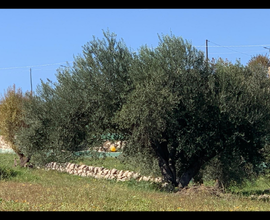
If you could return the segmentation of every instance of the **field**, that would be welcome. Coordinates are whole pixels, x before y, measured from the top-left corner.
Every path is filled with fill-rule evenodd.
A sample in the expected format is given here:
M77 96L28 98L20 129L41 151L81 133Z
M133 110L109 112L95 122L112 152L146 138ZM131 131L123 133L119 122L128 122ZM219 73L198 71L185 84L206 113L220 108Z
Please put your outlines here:
M66 174L51 170L47 171L40 169L31 169L27 168L13 167L14 154L0 154L0 171L2 174L0 182L0 211L270 211L270 206L269 201L253 200L248 197L251 194L261 194L265 189L270 188L268 184L269 178L266 177L260 178L254 183L247 183L245 187L241 188L235 187L231 189L234 193L229 193L219 196L202 191L195 193L183 194L160 191L160 188L156 185L146 182L126 181L128 182L117 182L113 180L97 179ZM96 161L94 165L102 165L109 168L115 167L121 169L123 165L116 159L109 158L100 162ZM84 160L77 163L90 163Z

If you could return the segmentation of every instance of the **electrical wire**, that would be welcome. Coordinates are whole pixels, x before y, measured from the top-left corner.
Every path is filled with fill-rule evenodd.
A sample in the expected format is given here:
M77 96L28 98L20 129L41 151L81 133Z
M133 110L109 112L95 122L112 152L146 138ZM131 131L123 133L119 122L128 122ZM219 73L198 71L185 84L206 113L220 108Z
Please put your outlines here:
M208 45L208 47L210 47L221 48L219 47L225 48L229 50L234 51L234 53L210 53L213 54L230 54L241 53L248 56L252 56L252 55L242 52L241 52L230 48L233 47L265 47L270 46L270 44L256 45L233 45L223 46L216 43L208 40L208 42L215 44L216 45ZM25 68L41 67L54 65L58 65L69 62L74 62L72 61L68 61L66 62L62 62L47 64L36 65L32 65L17 67L1 67L0 70L18 69ZM205 45L201 45L199 46L193 46L196 47L205 47Z
M243 52L237 51L228 47L229 46L223 46L213 42L214 41L209 41L208 39L208 43L209 42L216 45L220 47L223 47L229 50L239 53L246 55L251 57L253 55L248 54Z
M224 46L217 44L212 41L208 41L210 40L207 41L215 44L217 45L215 46L208 45L208 47L263 47L270 46L270 44L258 45L232 45ZM196 47L205 47L205 44L204 46L202 45L200 46L193 46Z
M223 54L236 54L240 52L223 53L212 53L211 51L211 55L216 54L222 55ZM249 51L249 53L261 53L265 51L266 50L258 50L260 51L257 50L255 51Z
M62 62L56 63L46 64L36 65L32 65L17 67L6 67L0 68L0 70L16 69L26 68L41 67L47 66L58 65L69 62L73 62L72 61L68 61L66 62Z

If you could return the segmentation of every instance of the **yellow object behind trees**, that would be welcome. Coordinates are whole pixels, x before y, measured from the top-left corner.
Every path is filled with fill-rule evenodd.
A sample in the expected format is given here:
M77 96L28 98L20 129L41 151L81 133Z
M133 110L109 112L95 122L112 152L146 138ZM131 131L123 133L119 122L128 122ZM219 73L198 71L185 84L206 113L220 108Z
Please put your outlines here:
M116 150L115 146L111 146L110 149L111 152L115 152Z

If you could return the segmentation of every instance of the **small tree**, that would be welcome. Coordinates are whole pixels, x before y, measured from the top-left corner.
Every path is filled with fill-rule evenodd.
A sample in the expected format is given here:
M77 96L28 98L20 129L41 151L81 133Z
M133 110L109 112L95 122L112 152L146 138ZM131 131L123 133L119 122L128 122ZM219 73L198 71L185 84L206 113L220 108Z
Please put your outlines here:
M13 150L17 153L20 158L20 165L23 166L30 160L30 158L25 156L20 150L18 146L15 142L16 134L17 131L21 128L26 126L24 121L22 118L24 112L23 111L23 102L29 101L29 100L26 95L23 94L20 88L18 88L16 92L16 89L14 84L13 87L8 88L6 93L4 93L4 97L1 98L0 105L0 127L1 133L5 141L7 141L10 145Z
M269 78L270 70L270 61L267 55L266 54L264 55L257 55L252 57L247 64L248 67L252 69L256 69L260 68L264 70L261 71L264 71L266 75L268 75Z
M270 65L270 61L267 55L263 55L259 54L259 55L254 56L249 60L247 64L250 68L255 66L258 65L262 65L264 67L268 68Z

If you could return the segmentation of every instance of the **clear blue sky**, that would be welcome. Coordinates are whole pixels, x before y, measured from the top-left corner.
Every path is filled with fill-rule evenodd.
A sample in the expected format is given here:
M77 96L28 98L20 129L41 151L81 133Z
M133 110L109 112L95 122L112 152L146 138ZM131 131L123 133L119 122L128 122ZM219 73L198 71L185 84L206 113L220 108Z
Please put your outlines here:
M56 69L67 62L71 63L74 56L81 54L83 45L92 39L92 35L102 39L102 29L116 33L118 38L122 38L128 47L135 51L141 46L146 44L150 47L156 47L158 43L158 34L173 34L188 40L200 50L205 51L205 40L209 39L209 58L225 58L234 63L238 58L244 66L251 57L257 54L269 54L269 50L264 49L263 45L270 48L269 9L0 9L0 22L1 26L0 43L0 94L2 95L6 89L14 84L25 92L30 89L29 69L32 68L33 90L40 84L40 79L56 81Z

